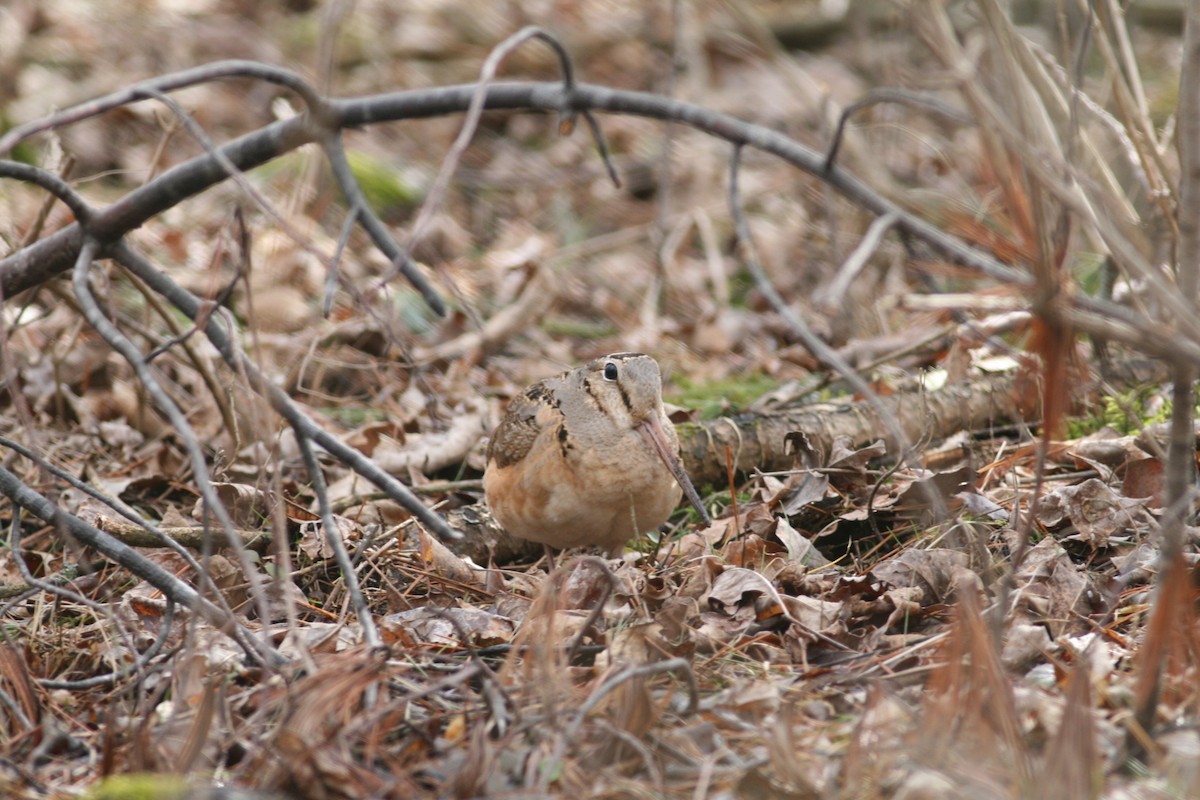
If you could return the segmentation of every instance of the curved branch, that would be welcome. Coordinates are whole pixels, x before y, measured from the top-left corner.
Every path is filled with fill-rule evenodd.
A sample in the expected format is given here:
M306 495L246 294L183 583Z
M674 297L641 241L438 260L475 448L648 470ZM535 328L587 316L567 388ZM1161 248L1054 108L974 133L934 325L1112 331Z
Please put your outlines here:
M0 137L0 153L6 153L22 141L36 134L84 120L121 106L145 99L145 92L167 92L218 80L232 78L247 78L261 80L283 86L295 92L314 113L322 107L322 98L308 82L297 73L287 69L249 60L225 60L139 82L129 87L13 128Z
M267 380L257 366L235 347L216 317L210 317L205 323L205 333L228 365L240 374L244 372L252 388L265 396L275 410L296 428L298 434L313 441L384 491L412 514L423 525L445 541L461 538L462 534L450 527L442 517L429 509L408 488L369 459L314 423L281 388ZM201 316L202 302L195 295L178 285L127 244L122 242L113 248L113 257L194 321Z
M969 125L974 123L974 119L963 111L947 104L929 94L887 87L882 87L871 90L862 98L844 108L839 117L824 163L824 169L828 170L835 162L849 118L859 111L881 103L893 103L911 106L928 110L958 124Z
M260 575L247 550L241 547L233 520L217 493L210 478L204 452L187 418L159 382L155 373L134 344L103 315L88 284L88 274L99 246L92 238L86 238L73 271L73 287L83 315L101 337L126 360L157 407L173 426L189 459L195 480L205 504L205 512L213 515L238 557L245 576L249 582L261 619L270 619L270 609Z
M277 664L281 658L273 651L263 649L262 642L247 631L229 614L202 596L192 587L159 565L147 559L134 549L122 543L75 516L68 513L26 485L12 472L0 465L0 494L4 494L15 504L29 511L39 518L50 523L60 525L75 538L159 589L175 602L202 615L211 623L234 638L252 661L264 664Z
M181 202L227 179L227 171L215 157L205 154L171 169L107 207L93 210L88 225L89 235L106 245ZM83 242L83 232L79 223L74 223L0 261L0 293L6 298L45 282L73 266ZM302 116L273 124L221 146L219 150L238 170L248 170L315 140L321 131Z
M587 110L626 114L683 123L711 135L768 152L826 182L849 199L877 215L895 214L900 231L922 240L942 256L1007 284L1031 285L1031 278L902 209L835 164L825 171L824 156L776 131L692 104L651 94L578 83L570 92L560 83L494 83L487 88L483 107L488 110L567 112ZM89 230L103 241L111 241L183 200L224 180L227 172L207 153L175 167L108 207L95 211ZM479 87L471 84L431 90L412 90L360 98L328 100L329 115L342 128L465 112ZM81 243L79 227L74 224L0 261L0 288L6 298L47 279L71 266ZM306 116L272 124L228 143L217 151L241 170L251 169L325 135L325 130Z
M135 654L134 663L109 673L85 679L75 680L37 679L40 686L47 689L85 690L93 688L110 686L132 675L142 673L160 652L165 644L174 620L176 602L168 595L157 636L150 646L142 654Z
M183 559L196 577L213 596L224 611L232 616L232 612L209 573L176 538L140 515L137 511L117 497L106 495L68 471L57 466L15 440L0 435L0 447L14 451L54 477L67 483L76 490L109 507L129 521L130 529L145 533L145 537L141 540L148 543L139 546L165 547L172 550ZM132 537L127 534L122 540L129 544Z
M692 104L651 94L578 83L570 92L559 83L496 83L487 87L484 109L492 110L562 112L587 110L626 114L682 123L713 136L770 153L827 183L849 200L879 216L895 215L895 227L904 234L923 241L941 257L1013 287L1033 286L1030 274L1011 267L899 207L835 164L826 169L825 156L773 130ZM329 124L344 128L457 113L467 110L478 87L471 84L431 90L413 90L349 99L327 100L324 126L305 116L271 124L222 146L218 151L240 170L248 170L327 135ZM225 180L226 170L207 153L173 168L109 206L93 211L88 231L106 244L183 200ZM9 297L41 283L68 269L74 262L82 242L81 228L75 223L0 261L0 296ZM1162 327L1157 321L1136 316L1110 302L1084 296L1072 297L1075 312L1090 318L1097 313L1120 323L1111 331L1112 337L1139 344L1150 356L1189 357L1200 349L1191 338L1162 336Z
M322 140L322 146L335 180L350 207L347 216L347 224L338 243L337 256L344 248L343 239L348 237L349 226L354 220L361 224L377 248L393 265L392 271L401 273L420 293L439 316L446 316L446 308L442 300L418 271L409 254L410 250L400 246L392 236L387 227L370 206L360 186L355 178L345 153L340 131L333 131ZM336 278L335 265L331 262L328 273L331 284Z
M738 180L742 147L736 144L731 155L728 186L728 198L731 214L735 223L736 244L740 244L744 262L753 276L760 291L796 336L816 358L836 371L870 404L899 450L897 461L908 462L916 450L897 418L852 366L838 353L815 334L797 313L792 310L770 281L757 256L752 235L742 210ZM947 511L944 498L925 485L921 484L938 521L947 517ZM890 214L880 218L884 220L894 219Z
M302 455L317 501L326 540L333 551L347 591L354 606L363 634L364 641L371 647L380 647L382 642L369 606L362 592L353 564L333 515L323 475L309 439L298 431L296 440Z
M0 160L0 177L6 177L34 184L46 190L67 205L78 221L86 223L92 216L92 209L74 189L66 181L50 172L22 163L4 160Z

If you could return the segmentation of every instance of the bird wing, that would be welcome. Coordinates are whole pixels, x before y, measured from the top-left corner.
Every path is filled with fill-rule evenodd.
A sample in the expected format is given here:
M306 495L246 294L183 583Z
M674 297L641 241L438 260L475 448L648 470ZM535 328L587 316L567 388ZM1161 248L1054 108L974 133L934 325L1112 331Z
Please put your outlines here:
M488 446L487 457L489 461L494 459L498 467L506 467L525 458L539 434L560 419L559 402L555 392L547 381L532 385L508 404L504 419L494 432Z

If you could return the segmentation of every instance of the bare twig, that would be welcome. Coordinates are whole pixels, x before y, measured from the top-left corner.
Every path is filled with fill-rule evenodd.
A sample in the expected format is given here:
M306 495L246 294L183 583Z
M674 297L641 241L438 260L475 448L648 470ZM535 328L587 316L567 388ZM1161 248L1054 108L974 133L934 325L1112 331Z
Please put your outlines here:
M21 543L21 508L19 505L12 514L7 541L8 548L12 554L12 562L16 566L18 573L28 586L34 589L63 598L93 611L98 617L107 619L114 624L121 635L125 638L129 638L125 629L109 608L84 597L76 591L68 587L65 581L46 581L34 576L25 560Z
M104 686L110 686L130 676L144 672L147 666L161 651L165 644L173 624L176 602L168 596L156 638L146 650L135 658L134 663L113 672L85 679L75 680L38 679L39 684L48 689L83 690Z
M201 378L218 408L227 431L233 439L236 448L240 448L236 419L227 394L220 385L208 362L200 357L190 340L197 328L184 331L177 320L169 313L161 299L136 277L126 272L130 281L170 331L171 337L148 352L145 357L148 363L168 349L178 346L184 351L187 361ZM214 308L223 303L219 296L212 304Z
M498 83L487 87L486 109L535 109L560 111L567 107L607 111L683 122L702 132L769 152L825 181L852 201L879 216L895 213L899 232L925 242L939 255L1007 285L1026 288L1032 281L1027 273L1008 267L892 203L835 164L825 172L824 157L780 133L696 106L653 95L579 84L568 95L560 84ZM112 205L94 211L90 230L102 240L111 241L186 197L197 193L225 178L227 172L207 154L173 168ZM342 127L353 127L390 120L435 116L464 110L475 96L476 86L461 86L432 90L418 90L358 99L330 100L330 112ZM1114 340L1138 344L1148 340L1150 354L1194 357L1200 350L1194 340L1164 335L1160 325L1104 300L1073 295L1070 307L1052 309L1050 313L1085 317L1071 322L1087 332L1108 326L1105 334ZM79 225L72 225L0 261L0 290L8 297L41 282L71 265L82 241ZM236 139L218 149L239 169L247 170L321 136L305 118L292 118ZM1169 304L1172 290L1164 284L1158 290Z
M1180 178L1179 242L1176 269L1181 301L1191 308L1194 316L1200 308L1200 145L1200 5L1191 2L1187 6L1178 102ZM1161 525L1161 540L1155 598L1157 604L1179 603L1182 598L1166 588L1180 582L1179 571L1186 569L1182 556L1185 538L1185 525L1192 513L1196 478L1194 416L1196 361L1180 359L1173 363L1172 413L1163 499L1165 508ZM1143 731L1150 732L1157 713L1166 648L1160 647L1141 663L1141 669L1150 673L1141 675L1136 720ZM1155 609L1156 616L1167 616L1167 609Z
M326 540L333 551L344 582L362 629L364 642L373 647L381 646L382 641L369 606L361 590L357 576L331 509L323 475L309 439L298 432L296 440L307 468L313 491L316 495Z
M336 128L323 141L326 154L338 183L351 207L348 218L364 225L372 239L383 253L397 264L397 269L421 295L437 314L445 316L446 309L442 299L392 238L383 224L369 207L345 157ZM292 225L223 153L219 151L200 125L173 98L152 88L143 89L147 96L157 99L169 108L193 136L220 165L255 205L301 248L326 264L328 270L333 271L333 259L326 257L312 244L311 240Z
M159 77L136 84L126 89L80 104L57 113L13 128L0 138L0 153L6 153L22 141L38 133L69 125L145 98L148 92L167 92L217 80L232 78L251 78L278 84L295 91L313 111L321 107L322 99L299 74L287 69L249 60L226 60Z
M556 38L546 31L536 26L528 26L510 36L492 50L480 71L480 79L467 107L460 132L451 146L411 228L405 258L422 238L434 214L440 210L451 179L476 132L488 95L488 89L501 62L507 55L528 41L537 39L547 44L558 57L563 76L563 90L568 99L575 91L574 71L569 55ZM575 109L567 107L567 114L560 123L560 130L565 134L572 128L571 115ZM607 147L603 151L611 174L616 174L607 158ZM599 137L599 127L590 121L592 131Z
M568 108L629 114L679 122L728 141L763 150L821 178L856 203L878 215L896 213L898 229L927 242L939 254L1007 284L1027 285L1028 276L1003 264L896 206L836 165L825 172L822 155L775 131L691 104L654 95L579 84L569 92L557 83L498 83L487 87L483 106L488 109L561 111ZM114 204L95 211L92 232L104 241L114 239L182 200L226 178L226 171L207 153L167 171ZM329 100L330 112L344 129L385 121L437 116L467 109L478 90L473 84L439 89L401 92L367 98ZM79 227L70 226L0 261L0 286L9 297L72 265L81 242ZM306 118L295 118L267 126L218 148L237 168L245 171L319 138L320 134Z
M699 693L694 673L689 662L683 658L672 658L661 661L628 667L604 680L591 694L575 713L573 718L556 741L554 750L546 762L540 766L541 790L545 790L551 776L555 774L567 748L575 739L585 719L609 693L626 682L651 675L672 672L682 675L688 686L688 704L681 714L688 717L695 712L699 705Z
M0 465L0 492L8 497L16 505L52 524L59 525L69 534L157 588L176 602L202 615L222 631L231 636L256 664L279 664L279 656L273 650L265 649L262 642L248 632L227 612L201 596L195 589L155 563L148 560L134 550L80 519L66 512L27 486L12 472Z
M177 552L187 554L185 559L193 559L187 549L201 550L222 549L232 547L228 537L223 541L214 541L211 528L203 526L156 526L147 522L126 523L101 516L95 522L98 528L132 547L169 547ZM253 551L263 551L269 547L273 539L270 531L235 529L238 546ZM207 570L200 569L197 564L197 574L204 582Z
M137 347L109 321L101 311L89 286L88 273L100 244L95 240L87 237L80 252L73 275L73 286L84 316L101 337L130 364L147 392L174 428L188 454L194 477L205 504L206 512L213 514L239 559L246 578L250 582L261 619L271 619L271 613L259 570L236 534L236 526L212 484L204 452L187 418L159 382L154 369L145 361Z
M322 316L328 319L332 310L335 290L338 283L339 270L342 257L348 245L361 209L352 207L348 212L343 222L334 253L328 264L327 269L322 306Z
M824 160L823 170L828 171L834 163L839 152L846 124L851 116L859 111L881 103L895 103L928 110L960 125L971 125L976 121L965 112L949 105L930 95L894 88L878 88L869 91L863 98L845 107L839 116L837 124Z
M879 248L883 238L898 220L894 214L888 213L874 220L858 245L842 265L822 298L822 302L833 307L840 307L851 284L865 266L868 260Z
M352 221L356 221L362 225L376 246L393 265L394 272L401 274L415 287L438 314L444 316L446 310L443 302L421 274L410 257L411 248L402 248L394 239L384 224L370 207L352 171L344 151L340 132L333 131L322 139L322 145L333 175L349 205L347 228ZM334 275L334 266L331 262L328 268Z
M44 459L28 448L6 437L0 437L0 446L18 453L58 479L67 483L79 491L112 508L131 523L128 527L113 531L99 528L125 544L144 547L167 547L179 555L226 613L232 616L232 612L208 571L202 568L186 547L201 549L205 540L212 539L208 531L201 529L191 529L195 539L189 539L188 534L163 529L146 520L131 507L118 498L106 495L84 481ZM242 540L248 547L253 543L243 535ZM119 524L108 521L111 525Z
M461 534L449 527L443 518L426 507L410 490L363 455L315 424L283 390L265 378L259 369L235 346L218 320L224 317L214 316L205 327L206 334L231 368L245 372L253 389L266 397L276 411L297 429L299 435L306 436L376 485L413 514L416 519L444 540L460 538ZM115 258L192 319L197 319L203 302L173 281L132 248L122 242L113 249Z
M819 338L789 306L770 281L757 257L748 224L741 206L738 177L742 146L736 144L731 155L729 182L729 202L739 242L747 264L759 289L796 336L817 358L840 374L855 391L863 396L876 412L899 449L899 460L907 460L914 451L910 440L897 419L851 365L838 353ZM925 494L937 519L944 519L947 514L945 500L930 487L922 483Z
M70 209L79 223L87 223L91 218L93 211L76 191L66 181L54 174L35 167L17 162L0 160L0 177L8 177L38 185L58 198Z
M1103 186L1093 188L1093 181L1062 157L1055 132L1047 129L1040 113L1025 115L1025 122L1037 128L1041 136L1034 136L987 92L982 81L977 79L976 67L959 42L944 7L931 0L922 0L914 18L920 21L919 30L935 52L954 74L961 91L979 118L985 141L992 143L994 162L1001 163L1009 157L1006 153L1016 154L1027 173L1030 187L1036 186L1073 215L1111 254L1118 264L1146 283L1156 299L1176 317L1179 324L1193 340L1200 339L1200 320L1188 311L1177 290L1150 259L1146 258L1127 234L1137 220L1128 200L1115 187L1106 165L1096 157L1092 162L1103 179ZM1011 57L1024 65L1028 60L1027 49L1013 33L1010 22L992 0L981 3L996 36L1003 36L1015 52ZM1034 72L1029 80L1041 76Z
M12 605L33 594L43 591L41 588L23 583L0 583L0 600L7 600L15 598L14 603L6 603L0 607L0 616L4 616ZM73 564L68 564L55 574L43 577L40 582L61 586L76 579L80 574L78 566Z
M1177 139L1180 162L1180 204L1178 216L1180 234L1176 271L1180 297L1195 318L1200 310L1200 6L1188 3L1178 103L1179 135ZM1163 573L1182 551L1184 539L1183 527L1191 505L1190 499L1195 481L1195 455L1193 424L1196 361L1181 359L1174 364L1171 433L1164 499L1168 511L1163 520L1162 565Z
M606 560L597 556L583 556L572 565L571 571L586 564L596 567L604 576L606 581L601 595L595 602L587 617L566 649L566 659L569 664L578 651L585 637L602 614L609 599L617 587L617 579ZM563 572L564 578L569 573Z

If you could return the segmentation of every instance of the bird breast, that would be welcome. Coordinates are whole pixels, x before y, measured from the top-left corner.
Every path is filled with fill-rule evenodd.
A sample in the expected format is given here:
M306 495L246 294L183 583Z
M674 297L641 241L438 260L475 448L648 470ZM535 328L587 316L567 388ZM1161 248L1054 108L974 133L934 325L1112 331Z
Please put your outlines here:
M632 537L661 526L679 503L682 493L672 474L634 429L626 429L615 440L599 445L577 440L560 424L543 429L540 435L550 441L534 443L526 459L485 476L486 487L493 513L504 527L520 537L562 548L596 546L616 553ZM668 435L676 447L672 429Z

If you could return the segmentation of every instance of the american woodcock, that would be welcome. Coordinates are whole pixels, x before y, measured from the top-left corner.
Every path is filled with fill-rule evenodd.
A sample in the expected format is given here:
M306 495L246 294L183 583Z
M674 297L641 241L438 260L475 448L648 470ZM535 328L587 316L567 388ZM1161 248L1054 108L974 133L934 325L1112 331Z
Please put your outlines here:
M496 518L510 534L556 548L595 546L617 555L630 538L659 527L677 506L684 491L707 524L709 518L680 461L678 437L663 408L660 371L655 359L640 353L617 353L593 360L582 367L536 383L512 400L489 442L484 483L487 504Z

